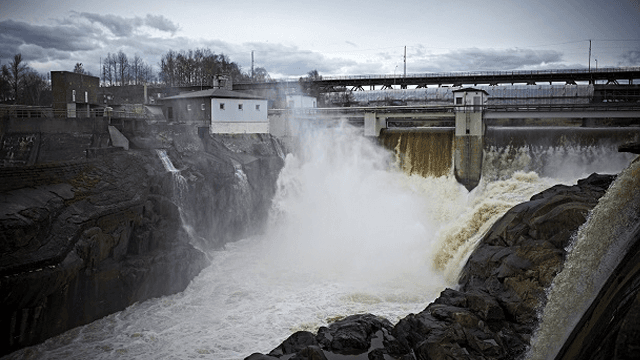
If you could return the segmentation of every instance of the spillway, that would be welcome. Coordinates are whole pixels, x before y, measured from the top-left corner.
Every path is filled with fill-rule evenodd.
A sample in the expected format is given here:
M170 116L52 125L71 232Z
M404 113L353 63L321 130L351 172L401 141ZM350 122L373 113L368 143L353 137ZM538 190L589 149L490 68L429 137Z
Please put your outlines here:
M48 340L42 344L17 351L5 358L58 359L159 359L184 358L241 359L254 352L268 352L296 330L313 330L350 314L367 312L382 316L394 322L410 313L422 311L446 287L455 287L459 271L482 234L511 207L558 183L572 183L585 174L593 172L618 172L628 165L633 156L618 153L614 147L603 143L586 146L569 142L536 146L513 140L486 145L482 182L470 193L457 182L451 171L451 134L444 132L401 132L382 139L383 147L376 140L363 137L360 129L343 124L330 128L311 128L301 134L298 147L286 157L278 182L267 231L262 235L228 244L223 249L209 253L212 265L201 272L184 292L135 304L125 310ZM592 156L602 161L583 161L568 172L562 164Z

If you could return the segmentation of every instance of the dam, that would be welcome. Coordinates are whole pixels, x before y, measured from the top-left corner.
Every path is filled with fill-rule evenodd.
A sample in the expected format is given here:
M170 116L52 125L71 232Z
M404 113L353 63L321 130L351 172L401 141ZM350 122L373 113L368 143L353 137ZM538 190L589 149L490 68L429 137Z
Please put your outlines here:
M362 129L343 121L334 125L302 124L300 135L291 145L278 178L265 232L205 252L211 263L182 292L137 303L84 326L75 328L42 343L10 354L6 359L33 358L37 359L188 358L242 359L256 351L267 352L292 333L301 330L313 331L347 315L367 312L383 317L394 323L409 314L419 312L445 289L455 287L460 270L479 239L507 210L555 184L570 184L594 172L617 173L629 165L634 156L616 151L620 143L639 140L638 128L595 129L583 128L487 128L488 140L483 144L482 179L471 192L456 180L453 164L454 129L394 129L382 132L379 139L364 136ZM154 154L155 160L168 173L174 187L182 186L175 178L176 154ZM241 192L246 175L239 167L235 176Z

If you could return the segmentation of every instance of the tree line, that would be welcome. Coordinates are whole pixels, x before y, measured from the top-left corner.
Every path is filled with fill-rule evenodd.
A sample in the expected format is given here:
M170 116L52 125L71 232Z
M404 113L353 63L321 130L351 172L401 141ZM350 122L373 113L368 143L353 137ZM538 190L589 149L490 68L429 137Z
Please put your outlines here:
M207 48L199 48L194 50L180 51L178 52L170 50L163 55L159 64L159 72L158 76L160 81L165 84L171 86L213 85L212 83L214 75L226 75L230 77L233 82L241 82L250 81L261 82L272 81L266 69L259 67L254 69L252 75L251 71L245 73L238 64L229 60L228 56L222 54L216 54Z
M147 64L137 53L131 58L121 50L114 54L108 53L102 64L101 75L102 84L109 86L138 85L148 83L160 83L169 86L212 86L214 75L228 75L233 82L253 81L258 82L272 81L266 69L259 67L255 68L252 74L243 72L241 66L231 60L224 54L217 54L206 48L199 48L194 50L184 50L178 51L170 50L163 54L158 65L159 71L155 73L152 66Z
M14 55L12 61L8 64L3 64L0 68L0 103L42 106L50 106L52 99L50 83L47 76L39 73L28 65L22 58L22 55L19 53Z
M117 53L113 54L109 53L102 63L101 76L103 85L113 86L138 85L152 83L156 80L152 67L148 64L136 53L131 59L121 50Z

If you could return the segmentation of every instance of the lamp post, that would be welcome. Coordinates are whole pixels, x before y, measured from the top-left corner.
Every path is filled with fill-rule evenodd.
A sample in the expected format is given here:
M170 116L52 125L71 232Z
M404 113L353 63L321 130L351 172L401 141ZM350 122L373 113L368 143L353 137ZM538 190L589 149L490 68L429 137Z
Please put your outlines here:
M398 66L396 65L394 69L394 87L396 84L396 71Z
M595 59L596 71L598 70L598 61L599 60Z

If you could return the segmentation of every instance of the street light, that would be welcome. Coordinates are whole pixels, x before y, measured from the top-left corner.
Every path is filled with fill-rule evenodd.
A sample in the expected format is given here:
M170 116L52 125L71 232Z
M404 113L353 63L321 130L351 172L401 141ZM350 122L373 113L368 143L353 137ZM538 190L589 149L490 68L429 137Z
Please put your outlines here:
M394 69L394 87L396 84L396 71L398 66L396 65Z
M598 70L598 61L599 60L595 59L596 71Z

